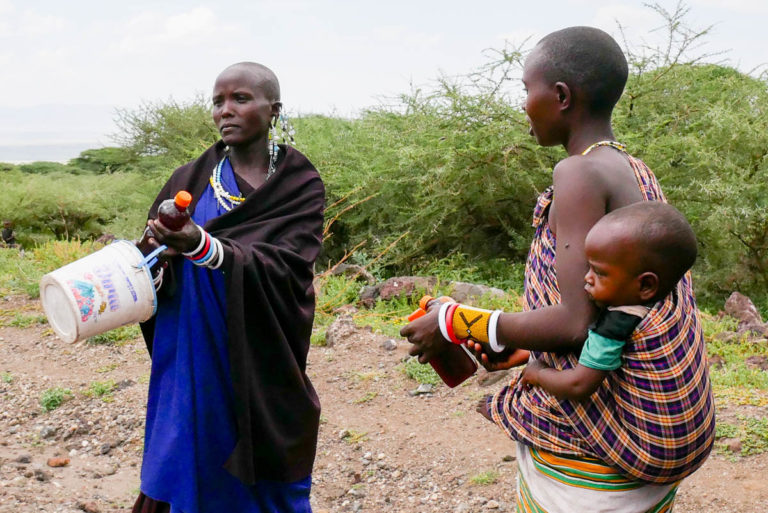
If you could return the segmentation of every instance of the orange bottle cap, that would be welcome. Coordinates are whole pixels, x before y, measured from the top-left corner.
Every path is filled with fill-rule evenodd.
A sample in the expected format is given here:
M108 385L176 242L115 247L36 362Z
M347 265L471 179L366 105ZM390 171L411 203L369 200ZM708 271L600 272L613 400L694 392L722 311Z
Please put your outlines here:
M427 305L431 300L435 299L435 298L429 295L425 295L420 299L419 304L419 308L425 310L427 309Z
M182 191L177 192L176 197L175 195L174 201L176 205L182 208L187 208L190 204L192 200L192 197L190 193L184 190L180 190Z

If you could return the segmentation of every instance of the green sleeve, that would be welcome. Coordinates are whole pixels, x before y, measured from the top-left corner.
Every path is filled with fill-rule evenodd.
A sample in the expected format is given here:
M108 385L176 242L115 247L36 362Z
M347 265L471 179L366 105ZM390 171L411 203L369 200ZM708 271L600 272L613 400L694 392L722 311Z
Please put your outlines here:
M625 341L605 337L591 330L584 345L580 356L579 363L584 366L598 370L610 371L619 368L622 363L621 356Z

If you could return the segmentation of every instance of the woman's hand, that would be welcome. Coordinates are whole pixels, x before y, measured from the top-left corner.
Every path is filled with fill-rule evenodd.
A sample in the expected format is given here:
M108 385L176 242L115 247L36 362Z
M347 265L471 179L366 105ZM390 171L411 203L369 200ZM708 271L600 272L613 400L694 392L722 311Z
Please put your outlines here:
M172 257L181 253L193 251L199 245L202 235L195 222L190 219L180 230L176 231L171 230L166 227L157 219L147 221L147 224L154 233L157 241L169 247L165 252L165 256Z
M429 308L428 313L407 325L400 330L401 336L406 337L413 346L409 351L410 355L418 357L418 361L423 364L427 363L433 357L443 351L450 342L444 339L440 331L438 323L438 317L439 306L434 306Z

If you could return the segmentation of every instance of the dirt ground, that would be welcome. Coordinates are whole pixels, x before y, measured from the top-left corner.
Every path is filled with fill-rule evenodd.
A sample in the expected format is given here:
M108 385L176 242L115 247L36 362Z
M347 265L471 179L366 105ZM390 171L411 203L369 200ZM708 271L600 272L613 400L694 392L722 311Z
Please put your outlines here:
M516 464L514 443L474 411L476 400L500 387L504 382L490 383L492 375L479 375L453 390L441 385L428 393L415 394L418 384L404 375L402 368L407 352L407 342L372 333L341 321L334 346L311 348L308 372L320 396L323 408L318 452L313 478L312 502L315 513L344 512L514 512ZM44 323L25 328L0 327L0 450L0 513L53 512L128 512L138 491L143 434L143 418L150 363L140 338L121 345L68 345L55 338ZM725 512L751 513L768 511L768 455L734 459L714 453L703 467L681 485L675 509L676 513ZM44 414L39 403L42 392L53 387L69 388L73 396L56 409ZM0 309L20 311L28 315L42 314L37 302L16 297L0 299ZM109 395L88 394L94 383L114 382L117 388ZM48 463L53 456L70 461L63 467L51 467ZM736 414L728 408L720 408L718 415Z

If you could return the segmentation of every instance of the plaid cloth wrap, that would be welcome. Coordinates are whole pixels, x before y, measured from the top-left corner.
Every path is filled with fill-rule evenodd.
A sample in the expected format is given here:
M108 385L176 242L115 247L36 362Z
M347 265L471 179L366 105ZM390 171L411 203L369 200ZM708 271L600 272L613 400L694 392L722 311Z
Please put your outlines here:
M690 273L688 273L664 300L658 302L636 329L624 349L622 367L611 373L589 400L582 403L556 399L539 387L521 387L518 377L488 400L492 417L514 440L555 453L594 457L616 467L619 471L636 480L658 484L675 482L690 474L703 464L714 443L714 404L700 319L692 290ZM546 212L554 194L551 186L541 194L534 212L533 224L536 230L526 265L524 309L529 310L560 303L560 295L555 272L555 238L549 227ZM646 200L666 201L654 175L642 161L627 156ZM557 369L573 368L578 362L578 353L561 354L533 352L534 357Z

